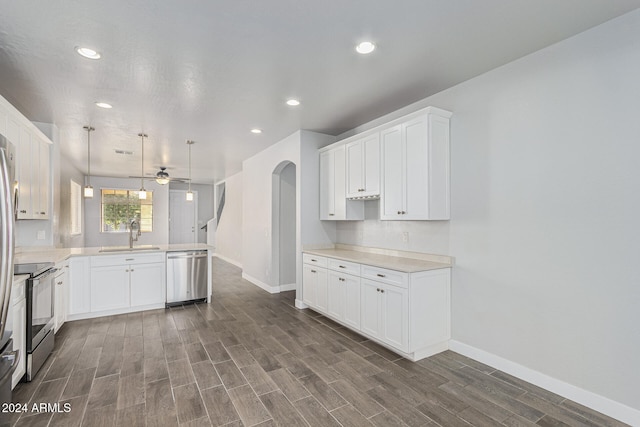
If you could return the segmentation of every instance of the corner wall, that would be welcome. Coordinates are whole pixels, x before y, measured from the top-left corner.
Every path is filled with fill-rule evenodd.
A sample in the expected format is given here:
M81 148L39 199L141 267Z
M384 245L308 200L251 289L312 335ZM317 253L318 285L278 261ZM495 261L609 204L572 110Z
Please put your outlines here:
M640 369L640 336L637 331L640 300L640 270L636 267L640 256L640 192L638 96L640 89L640 11L635 11L405 108L398 115L432 105L452 111L451 129L452 215L450 222L384 222L375 220L337 224L337 242L381 246L397 249L442 253L455 256L452 283L452 334L455 341L487 358L552 380L549 384L570 397L631 424L640 425ZM349 132L345 137L385 121L388 117ZM402 244L400 233L409 232L409 243Z
M217 256L242 268L243 253L242 249L243 239L243 179L242 172L241 172L225 179L225 204L217 227L215 233L215 252Z

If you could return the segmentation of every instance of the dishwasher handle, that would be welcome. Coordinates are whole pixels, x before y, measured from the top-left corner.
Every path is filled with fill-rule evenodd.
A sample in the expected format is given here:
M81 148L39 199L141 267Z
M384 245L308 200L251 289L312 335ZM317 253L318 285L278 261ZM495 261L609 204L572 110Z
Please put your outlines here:
M167 255L167 259L188 259L199 258L203 258L207 256L205 251L205 253L182 253L174 255Z

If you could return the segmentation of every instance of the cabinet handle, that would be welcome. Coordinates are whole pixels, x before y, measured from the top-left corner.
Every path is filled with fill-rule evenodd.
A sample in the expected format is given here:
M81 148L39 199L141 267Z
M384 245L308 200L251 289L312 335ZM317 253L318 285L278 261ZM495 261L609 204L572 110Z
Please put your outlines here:
M383 293L384 293L384 289L381 289L380 292Z
M377 292L380 292L380 290L381 289L377 288Z
M403 215L407 213L405 211L401 211L401 215L402 213Z
M333 216L336 214L333 213L329 213L329 216Z
M62 283L64 282L61 281L57 282L57 285L62 285Z
M40 214L44 215L47 213L45 212L40 212Z
M343 268L341 269L347 268L345 266L341 265L339 265L339 268Z
M125 259L125 261L133 261L136 259L132 258L129 258Z
M311 259L312 262L317 262L317 260L315 259Z
M401 211L397 211L397 214L400 215L401 213Z
M20 213L26 214L26 210L20 210Z
M133 272L134 272L134 269L131 269L128 271Z
M377 276L382 278L387 277L385 275L381 274L377 274Z
M346 280L343 278L339 278L339 282L340 281L344 282Z
M312 273L316 273L316 270L311 270Z

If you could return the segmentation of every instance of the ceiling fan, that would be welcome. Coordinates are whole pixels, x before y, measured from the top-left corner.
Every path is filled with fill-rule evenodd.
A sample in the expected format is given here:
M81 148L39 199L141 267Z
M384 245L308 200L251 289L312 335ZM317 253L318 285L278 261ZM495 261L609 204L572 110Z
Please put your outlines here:
M170 177L166 171L167 167L161 166L159 171L154 175L146 176L140 177L142 176L129 176L129 178L133 178L150 180L154 180L161 185L167 185L170 181L175 182L186 182L190 181L186 178L178 178Z

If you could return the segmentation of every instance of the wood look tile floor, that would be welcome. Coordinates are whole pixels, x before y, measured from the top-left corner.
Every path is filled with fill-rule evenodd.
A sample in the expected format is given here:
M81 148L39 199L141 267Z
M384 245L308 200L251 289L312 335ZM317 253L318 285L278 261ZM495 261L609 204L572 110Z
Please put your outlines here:
M293 292L271 295L243 280L238 268L215 258L214 263L214 291L212 303L66 323L56 336L55 350L33 382L19 384L14 391L14 401L24 403L69 403L71 412L13 414L10 424L20 426L338 426L620 426L624 424L504 373L450 351L413 363L312 311L295 309Z

